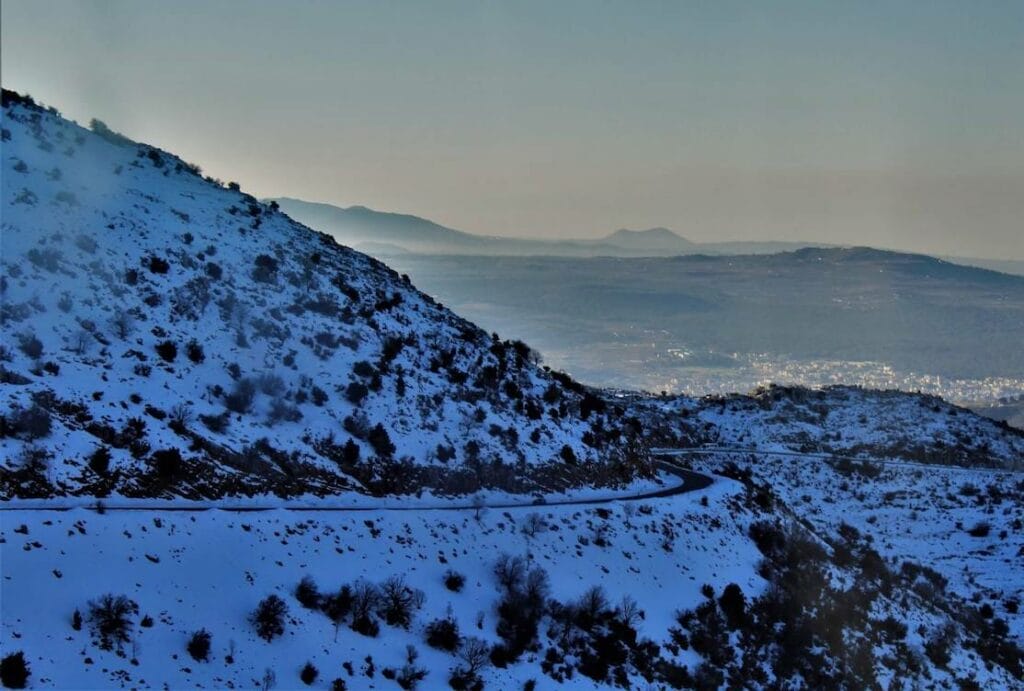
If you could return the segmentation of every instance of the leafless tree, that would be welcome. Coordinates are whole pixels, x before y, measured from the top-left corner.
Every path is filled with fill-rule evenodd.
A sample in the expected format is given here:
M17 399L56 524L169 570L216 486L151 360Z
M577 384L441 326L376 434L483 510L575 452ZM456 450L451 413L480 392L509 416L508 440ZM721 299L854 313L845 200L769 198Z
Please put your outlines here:
M129 312L125 310L118 311L110 322L110 326L119 339L124 340L131 334L134 329L135 320Z
M526 576L525 582L523 588L523 595L526 602L533 608L539 608L543 605L547 598L550 590L550 582L546 571L542 568L538 566L531 569Z
M389 625L400 626L407 629L410 625L413 613L423 605L424 595L422 591L412 588L407 585L403 576L391 576L380 587L379 603L381 615Z
M538 513L534 512L527 515L524 521L521 531L528 539L534 537L539 533L547 530L547 523L543 516Z
M73 335L71 343L71 351L78 355L82 355L87 352L92 342L93 336L87 331L83 329L79 330Z
M352 590L352 612L354 616L363 616L371 613L375 607L379 597L379 592L376 586L368 581L364 580L359 580L355 584Z
M475 637L469 637L464 642L459 657L465 664L468 672L472 675L476 675L488 665L490 658L490 646L484 641Z
M507 591L511 593L517 591L520 587L526 575L526 562L521 556L512 556L507 553L502 553L495 563L494 569L494 573L500 585Z
M472 499L472 506L474 510L474 519L478 522L480 522L483 514L486 509L485 500L482 494L475 494Z
M637 602L631 597L626 594L623 598L617 610L620 619L626 624L631 626L641 617L641 611Z
M182 403L178 403L172 407L169 416L171 422L183 427L193 420L193 413L191 408L188 404Z

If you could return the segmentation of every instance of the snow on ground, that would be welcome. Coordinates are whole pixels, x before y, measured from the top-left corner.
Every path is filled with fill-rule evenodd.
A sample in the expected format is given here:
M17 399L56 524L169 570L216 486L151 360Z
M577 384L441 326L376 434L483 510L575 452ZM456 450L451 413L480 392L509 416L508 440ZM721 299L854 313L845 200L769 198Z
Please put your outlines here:
M553 597L572 601L593 585L603 586L613 603L628 595L646 612L639 633L663 641L677 609L699 604L701 584L736 582L753 595L764 587L754 568L761 556L746 537L745 519L733 516L729 501L740 491L738 483L722 479L701 492L648 502L623 502L600 507L557 506L484 511L478 521L473 511L270 512L242 513L214 510L199 512L111 511L101 515L81 508L64 512L7 510L2 513L3 649L25 649L36 686L56 688L95 688L115 685L154 687L253 688L269 667L277 673L278 688L297 688L301 666L312 660L324 683L341 676L351 688L398 688L380 675L382 667L402 667L407 643L416 646L429 673L422 688L444 688L455 658L423 644L423 626L451 609L463 634L493 642L498 590L490 569L501 552L525 555L549 572ZM342 626L336 640L333 625L323 614L303 609L291 594L302 576L311 575L324 592L364 577L377 583L395 574L425 593L425 604L408 632L382 625L381 638L371 640ZM139 603L139 616L150 615L153 628L140 628L124 659L89 643L88 625L76 632L70 625L75 608L85 612L87 601L105 593L124 594ZM246 619L261 599L274 592L289 602L289 620L284 636L269 643L257 638ZM519 688L526 679L539 677L540 688L549 687L529 656L507 670L489 669L484 676L489 688ZM190 634L203 627L213 633L209 663L194 662L184 650ZM449 568L467 576L462 593L446 591L441 579ZM548 528L528 538L521 528L532 512L544 516ZM364 675L367 654L378 668L373 679ZM593 682L580 675L569 687L592 688ZM354 678L342 668L345 661L354 665ZM223 661L233 644L234 664Z
M937 397L896 391L875 391L848 386L832 386L816 389L772 385L758 389L748 395L735 394L697 398L682 396L664 398L636 396L623 397L630 409L654 429L673 434L683 447L701 443L768 450L817 452L948 465L979 466L1024 470L1024 432L949 403ZM663 439L655 445L669 446Z
M948 589L969 601L990 604L998 615L1006 619L1017 639L1024 639L1024 617L1015 610L1024 603L1024 473L996 472L986 469L932 466L928 468L873 464L865 474L858 464L831 464L816 460L755 454L722 453L716 456L693 456L691 464L695 469L709 471L720 468L725 460L735 462L741 469L752 469L757 480L768 483L794 512L825 534L835 533L844 522L872 538L874 548L898 565L907 560L932 568L948 580Z

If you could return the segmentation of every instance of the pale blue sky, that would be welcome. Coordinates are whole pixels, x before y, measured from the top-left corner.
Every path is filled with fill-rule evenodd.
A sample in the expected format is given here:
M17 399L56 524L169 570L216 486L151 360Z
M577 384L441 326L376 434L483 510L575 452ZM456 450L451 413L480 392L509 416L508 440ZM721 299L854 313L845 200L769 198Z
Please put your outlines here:
M534 236L596 236L620 227L668 226L694 239L795 239L868 244L933 252L1024 258L1024 2L792 2L198 2L3 0L2 11L2 81L84 121L97 116L119 131L167 148L260 196L284 195L414 213L472 232Z

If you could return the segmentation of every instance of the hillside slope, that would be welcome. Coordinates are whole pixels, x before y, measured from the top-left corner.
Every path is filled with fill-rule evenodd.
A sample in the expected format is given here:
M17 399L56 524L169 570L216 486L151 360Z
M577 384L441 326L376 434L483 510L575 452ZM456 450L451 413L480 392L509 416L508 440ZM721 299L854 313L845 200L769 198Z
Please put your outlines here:
M748 395L714 395L702 397L630 397L625 407L642 421L653 445L685 448L706 445L774 451L787 451L954 466L1024 471L1024 432L947 402L938 397L894 391L875 391L847 386L832 386L819 389L770 385L758 388Z
M379 493L432 486L456 492L491 486L517 491L571 484L586 475L588 482L613 482L633 474L621 461L624 440L595 397L565 376L546 372L526 345L500 341L442 307L378 261L341 246L238 190L201 177L198 170L168 153L130 141L96 123L91 132L6 90L3 104L2 381L3 415L0 444L6 465L0 495L37 496L65 493L208 496L242 493L323 493L349 489Z

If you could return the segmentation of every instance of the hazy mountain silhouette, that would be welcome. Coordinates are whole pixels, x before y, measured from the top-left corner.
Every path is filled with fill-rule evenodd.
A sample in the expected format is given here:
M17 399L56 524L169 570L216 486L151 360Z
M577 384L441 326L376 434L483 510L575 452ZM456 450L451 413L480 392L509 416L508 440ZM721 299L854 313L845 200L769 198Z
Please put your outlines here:
M669 229L661 227L642 230L620 229L602 239L603 243L636 250L650 250L660 252L672 252L685 253L693 251L699 246Z
M379 211L362 206L343 207L283 197L265 201L276 201L285 213L305 224L331 234L340 241L362 251L381 256L411 252L421 254L593 257L600 256L624 257L669 256L698 253L715 254L764 254L819 245L805 242L747 242L695 243L669 229L660 227L644 230L620 229L602 238L553 240L478 235L446 227L419 216Z
M742 241L694 242L668 228L658 227L644 230L620 229L601 238L553 240L479 235L446 227L428 219L413 215L380 211L361 206L343 207L283 197L274 199L285 213L305 224L331 234L340 241L373 256L387 257L409 253L439 255L590 257L663 257L698 254L713 255L761 255L795 251L807 248L839 248L832 244L807 241ZM955 263L1024 276L1024 261L943 256L941 259Z

